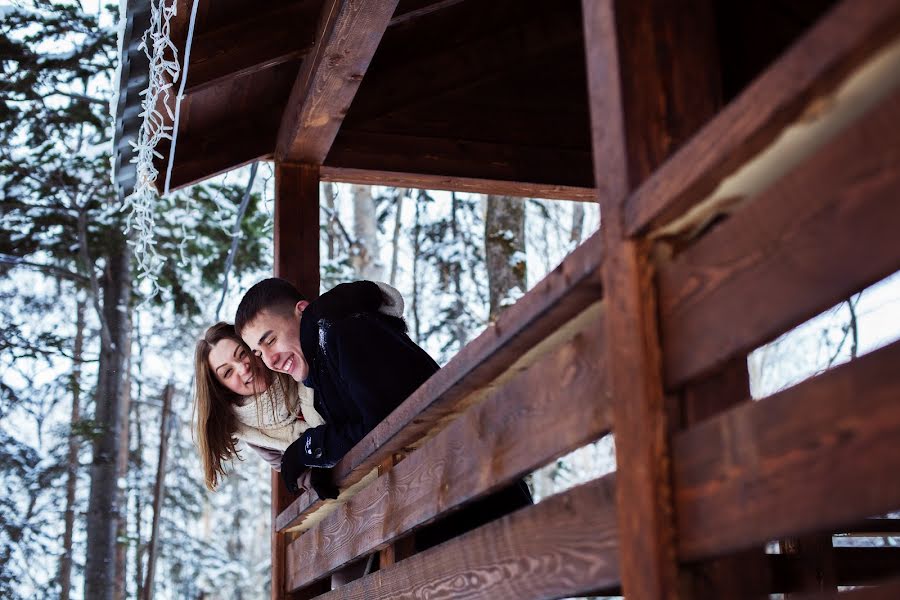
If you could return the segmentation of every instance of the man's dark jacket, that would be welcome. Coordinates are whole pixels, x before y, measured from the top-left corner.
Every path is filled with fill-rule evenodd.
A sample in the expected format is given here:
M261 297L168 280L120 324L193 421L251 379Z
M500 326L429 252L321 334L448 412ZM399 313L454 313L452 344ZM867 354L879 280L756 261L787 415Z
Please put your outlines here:
M327 423L306 431L285 454L285 461L299 460L309 467L332 467L359 441L439 369L437 363L407 336L405 321L376 312L382 299L379 287L371 282L357 282L352 284L342 284L310 304L303 313L300 326L301 349L309 365L309 375L303 384L315 391L314 406ZM421 549L531 503L527 488L520 482L485 498L417 534L417 546Z

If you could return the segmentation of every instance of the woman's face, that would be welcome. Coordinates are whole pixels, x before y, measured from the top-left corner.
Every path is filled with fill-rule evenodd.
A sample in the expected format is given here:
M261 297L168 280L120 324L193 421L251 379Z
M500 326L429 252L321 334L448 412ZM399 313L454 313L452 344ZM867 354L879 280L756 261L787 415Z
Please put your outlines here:
M209 365L214 372L217 379L230 390L242 396L248 396L264 392L268 386L267 379L254 368L253 358L244 346L231 339L222 339L211 348L208 359Z

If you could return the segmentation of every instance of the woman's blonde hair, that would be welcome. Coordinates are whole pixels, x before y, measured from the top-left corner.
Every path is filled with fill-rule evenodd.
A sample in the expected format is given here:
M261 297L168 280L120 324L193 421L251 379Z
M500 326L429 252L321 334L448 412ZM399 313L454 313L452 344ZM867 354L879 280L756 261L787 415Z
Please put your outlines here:
M231 340L243 347L251 358L251 366L257 379L263 377L282 388L288 411L296 416L299 412L299 402L296 382L288 376L268 371L236 333L232 324L219 322L209 328L197 343L195 351L195 382L193 416L193 431L203 467L206 487L214 492L221 478L226 475L226 463L239 456L236 446L238 440L234 437L239 424L233 407L243 398L229 389L219 381L209 363L209 354L214 346L224 340ZM269 385L265 393L272 394L272 385Z

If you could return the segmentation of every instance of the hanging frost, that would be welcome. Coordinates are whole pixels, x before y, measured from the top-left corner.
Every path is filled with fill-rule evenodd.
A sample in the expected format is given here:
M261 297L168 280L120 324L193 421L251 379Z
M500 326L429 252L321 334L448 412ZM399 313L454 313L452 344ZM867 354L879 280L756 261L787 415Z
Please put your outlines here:
M170 6L165 6L165 0L150 0L150 26L143 36L141 47L150 61L148 89L142 91L141 114L143 121L136 140L133 144L135 152L132 162L136 163L136 181L133 193L126 198L122 210L127 211L126 230L134 250L139 276L152 281L152 294L158 291L157 277L163 258L156 252L154 234L154 209L158 195L155 184L159 174L153 163L154 157L163 158L154 148L162 139L172 139L172 127L166 125L165 117L159 110L163 107L170 121L175 121L171 105L171 87L181 74L177 50L170 37L171 18L177 13L177 3L173 0Z

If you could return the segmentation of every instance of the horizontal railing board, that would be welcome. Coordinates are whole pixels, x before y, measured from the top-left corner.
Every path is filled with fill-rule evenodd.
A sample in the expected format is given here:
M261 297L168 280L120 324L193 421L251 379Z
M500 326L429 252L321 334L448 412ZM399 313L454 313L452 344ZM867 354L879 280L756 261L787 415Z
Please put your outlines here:
M673 480L679 555L685 561L702 560L790 536L826 530L900 508L900 413L900 342L896 342L761 401L746 403L673 437Z
M551 497L536 505L525 508L445 543L425 551L322 596L322 600L347 600L383 598L398 600L429 598L454 598L502 600L536 600L575 596L618 585L618 544L616 530L614 475L610 475Z
M900 581L894 580L873 586L848 591L803 595L797 595L795 600L897 600L900 596Z
M660 318L666 383L671 389L708 371L733 356L746 353L900 268L900 200L900 92L895 92L808 160L658 271Z
M382 547L466 503L484 495L607 433L612 426L610 408L603 391L605 375L602 312L600 303L580 334L515 376L482 403L470 409L422 447L290 545L287 552L288 579L296 589Z
M800 119L814 103L832 92L851 71L874 53L900 29L900 0L845 0L833 8L781 57L668 161L627 200L625 216L627 232L632 235L664 225L684 215L711 194L722 180L733 173L778 138L786 126Z
M351 450L334 468L334 479L342 491L358 482L388 457L408 450L444 426L464 407L469 396L488 385L518 360L555 333L558 329L601 298L600 268L601 262L600 237L598 232L591 236L562 261L560 265L500 316L498 320L464 348L451 362L435 374ZM306 516L318 510L324 504L305 493L276 519L276 528L281 531L301 526Z

